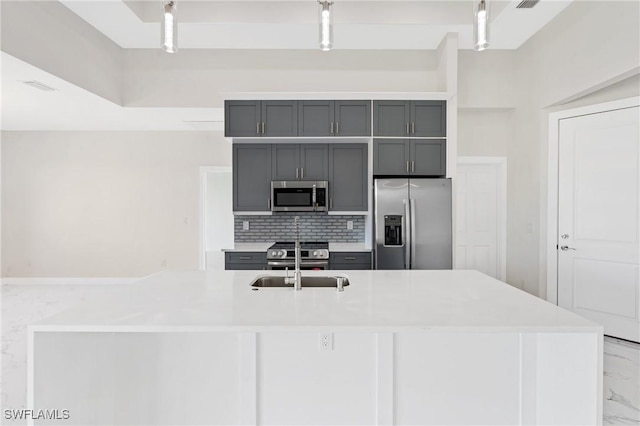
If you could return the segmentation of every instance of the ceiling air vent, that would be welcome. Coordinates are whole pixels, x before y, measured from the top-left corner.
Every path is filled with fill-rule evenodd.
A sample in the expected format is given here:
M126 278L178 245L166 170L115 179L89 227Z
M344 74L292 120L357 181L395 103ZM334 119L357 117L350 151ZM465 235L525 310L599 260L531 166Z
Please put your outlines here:
M528 9L532 8L540 1L538 0L522 0L516 7L516 8L525 9L525 8Z
M23 81L23 83L37 89L44 91L53 91L56 89L36 80L31 80L29 81Z

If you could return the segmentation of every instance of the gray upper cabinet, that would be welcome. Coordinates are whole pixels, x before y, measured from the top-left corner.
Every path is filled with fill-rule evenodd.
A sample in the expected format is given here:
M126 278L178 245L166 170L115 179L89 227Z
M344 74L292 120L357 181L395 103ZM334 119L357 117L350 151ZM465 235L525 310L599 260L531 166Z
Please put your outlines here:
M299 158L300 146L297 144L272 144L272 171L271 180L295 180L299 178Z
M409 101L386 101L374 101L374 132L374 136L405 136L409 135L410 109Z
M335 125L334 132L334 136L344 137L353 136L371 136L371 101L359 100L347 100L345 101L334 101L334 119Z
M251 137L260 136L261 126L261 101L225 101L225 136L232 137Z
M300 178L304 180L328 180L329 166L329 145L325 144L302 144L300 147L300 166L301 170L300 174Z
M328 144L272 144L272 180L328 180Z
M446 175L446 139L374 139L374 176L416 176L433 177Z
M284 137L293 136L297 136L297 101L225 101L225 136L230 137L247 137L280 136Z
M298 135L307 137L320 136L337 136L341 137L356 136L371 136L371 101L361 100L350 100L348 101L298 101Z
M368 210L368 156L366 144L330 144L329 149L329 192L330 202L329 209L332 211L364 211Z
M298 125L297 114L297 101L262 101L262 121L261 126L262 136L283 137L297 136L298 132L297 125Z
M446 137L446 101L412 101L410 106L411 110L411 124L410 129L412 137Z
M374 139L374 175L405 175L410 173L410 140L388 139Z
M298 126L299 136L306 136L310 137L317 136L331 136L333 131L334 121L334 101L310 101L304 100L298 102Z
M406 136L415 137L446 137L446 101L386 101L374 101L374 136L387 136L402 137Z
M434 139L426 140L415 139L410 141L411 174L423 176L446 176L446 140L442 139Z
M233 144L233 211L270 211L270 196L271 166L271 144Z

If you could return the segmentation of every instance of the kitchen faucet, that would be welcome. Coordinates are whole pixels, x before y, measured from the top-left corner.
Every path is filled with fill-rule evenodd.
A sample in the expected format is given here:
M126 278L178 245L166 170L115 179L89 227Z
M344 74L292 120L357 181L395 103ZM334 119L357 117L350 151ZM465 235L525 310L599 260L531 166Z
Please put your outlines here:
M286 284L294 284L294 290L301 290L302 286L301 279L300 261L301 255L301 250L299 232L299 216L295 216L294 220L295 232L295 269L293 278L288 277L288 270L286 271L287 275L285 279Z

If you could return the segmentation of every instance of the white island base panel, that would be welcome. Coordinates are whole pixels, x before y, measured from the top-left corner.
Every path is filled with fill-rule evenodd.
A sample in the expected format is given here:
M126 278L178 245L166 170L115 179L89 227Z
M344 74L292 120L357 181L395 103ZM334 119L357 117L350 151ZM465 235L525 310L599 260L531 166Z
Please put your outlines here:
M602 335L597 332L448 332L434 331L362 332L344 331L334 328L287 331L244 332L94 332L38 331L37 327L31 330L32 346L30 408L69 410L70 418L56 423L68 425L369 425L418 424L422 425L465 424L507 425L526 424L586 425L602 423ZM323 344L323 337L328 337L328 346Z

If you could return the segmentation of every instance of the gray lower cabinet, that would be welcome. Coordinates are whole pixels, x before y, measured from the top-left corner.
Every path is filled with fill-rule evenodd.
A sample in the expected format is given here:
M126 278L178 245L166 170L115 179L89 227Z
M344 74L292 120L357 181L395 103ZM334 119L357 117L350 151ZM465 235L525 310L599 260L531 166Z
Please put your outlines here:
M446 101L405 101L385 100L383 101L374 101L374 125L373 132L374 136L415 137L446 137Z
M272 149L270 144L233 144L233 211L269 211L271 207L270 193L271 169L271 153Z
M330 252L330 269L335 270L368 270L372 269L372 253L368 251L366 252Z
M371 136L371 101L361 100L332 101L328 100L315 100L313 101L298 101L298 135L307 137L320 136L337 136L341 137L360 136Z
M225 137L232 137L297 136L297 101L282 101L276 100L270 101L242 101L230 100L225 102Z
M266 252L225 252L225 270L263 270L267 268Z
M272 144L272 180L328 180L328 144Z
M368 153L366 144L329 144L329 211L364 211L368 210Z
M377 176L446 176L446 139L374 139L374 169L373 174Z

